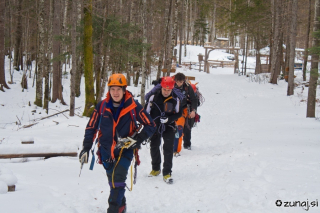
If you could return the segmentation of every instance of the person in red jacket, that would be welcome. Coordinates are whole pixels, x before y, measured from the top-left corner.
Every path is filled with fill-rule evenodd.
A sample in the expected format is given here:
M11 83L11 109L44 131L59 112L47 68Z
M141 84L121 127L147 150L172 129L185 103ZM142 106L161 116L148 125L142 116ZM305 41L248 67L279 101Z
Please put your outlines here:
M83 143L83 148L79 156L80 162L87 163L90 150L97 133L98 135L98 152L99 160L104 167L106 171L111 190L108 200L109 207L107 213L122 213L126 212L125 183L130 165L135 152L140 146L142 142L152 136L156 129L155 123L149 115L139 103L134 100L132 94L125 89L127 85L125 76L122 74L114 74L109 77L108 86L109 90L105 99L97 104L86 127ZM132 146L126 148L121 148L121 141L129 137L135 141Z

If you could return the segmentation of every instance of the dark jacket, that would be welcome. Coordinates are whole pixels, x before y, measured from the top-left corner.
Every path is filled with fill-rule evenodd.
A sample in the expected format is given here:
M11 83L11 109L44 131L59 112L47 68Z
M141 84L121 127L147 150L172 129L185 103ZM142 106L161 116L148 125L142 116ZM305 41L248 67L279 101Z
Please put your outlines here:
M168 122L164 125L170 125L170 124L174 126L172 123L182 116L182 110L179 98L173 93L168 97L166 98L162 96L161 89L150 96L151 97L147 100L147 104L145 106L146 111L150 114L151 118L153 119L157 126L159 126L160 122L160 117L168 117Z
M118 111L113 110L113 105L110 93L107 94L107 98L102 101L96 105L95 109L88 123L85 131L84 142L83 141L84 146L89 146L91 147L94 140L98 131L99 122L101 117L100 130L98 136L100 145L106 150L109 155L113 160L118 154L120 149L115 149L117 142L117 135L122 138L124 138L133 134L136 128L135 124L134 119L131 112L134 110L136 120L140 123L144 125L144 127L140 134L145 135L145 139L146 139L152 136L156 129L155 124L148 113L143 109L142 105L135 101L132 96L130 92L126 91L124 98L117 110Z
M180 89L181 93L187 97L181 102L182 108L183 109L187 107L187 105L190 105L190 111L195 110L197 110L198 103L198 99L197 99L193 90L193 89L189 83L186 82L185 81L181 87L178 87L175 83L175 88Z

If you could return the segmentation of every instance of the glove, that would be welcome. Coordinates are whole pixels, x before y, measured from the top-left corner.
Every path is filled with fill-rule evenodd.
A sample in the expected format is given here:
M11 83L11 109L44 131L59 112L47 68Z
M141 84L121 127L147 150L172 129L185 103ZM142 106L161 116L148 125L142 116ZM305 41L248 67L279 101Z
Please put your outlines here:
M87 149L83 148L79 155L79 159L80 163L84 162L82 163L88 163L89 153L90 149Z
M133 149L137 149L136 148L140 149L142 142L148 138L148 135L144 132L142 130L142 132L138 134L134 137L132 138L137 141L135 142L137 143L135 143L129 148Z
M135 148L140 149L141 147L141 143L143 142L137 142L139 141L136 142L128 148L133 149L137 149Z
M91 140L87 140L85 139L83 143L83 148L79 155L79 159L80 163L88 163L89 153L90 150L92 145L92 141Z
M161 123L164 124L168 122L168 117L161 117L160 120Z

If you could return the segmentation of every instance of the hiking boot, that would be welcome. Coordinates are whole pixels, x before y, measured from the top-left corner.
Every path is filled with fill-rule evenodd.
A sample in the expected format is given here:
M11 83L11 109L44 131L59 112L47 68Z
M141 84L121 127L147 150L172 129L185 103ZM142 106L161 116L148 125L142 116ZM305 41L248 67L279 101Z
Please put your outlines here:
M180 152L174 152L174 157L177 157L182 156L178 153Z
M163 180L168 184L172 184L173 182L173 180L170 174L163 176Z
M157 175L159 175L161 171L160 170L156 171L157 170L152 170L149 175L149 177L159 176Z
M191 150L191 146L184 146L184 149Z

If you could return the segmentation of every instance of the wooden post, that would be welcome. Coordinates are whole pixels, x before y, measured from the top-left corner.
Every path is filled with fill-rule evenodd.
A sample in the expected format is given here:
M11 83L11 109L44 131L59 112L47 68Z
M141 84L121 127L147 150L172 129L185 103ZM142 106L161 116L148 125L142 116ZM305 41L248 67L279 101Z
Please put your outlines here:
M204 63L204 72L210 73L207 71L209 71L208 66L207 62L208 64L208 56L207 52L208 48L205 48L205 56L204 60L205 58Z
M13 186L8 186L8 192L12 192L15 191L15 185L11 185Z

